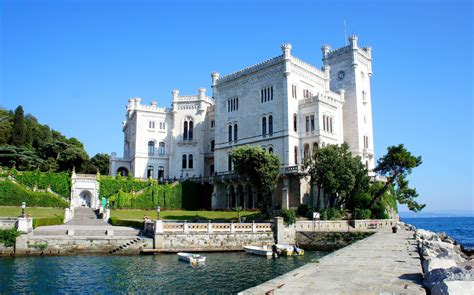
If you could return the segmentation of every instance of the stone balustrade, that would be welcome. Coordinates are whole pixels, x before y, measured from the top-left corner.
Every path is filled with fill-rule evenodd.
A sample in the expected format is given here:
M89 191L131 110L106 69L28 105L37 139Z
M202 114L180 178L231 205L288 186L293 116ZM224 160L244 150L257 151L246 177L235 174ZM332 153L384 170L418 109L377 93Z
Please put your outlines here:
M147 232L154 232L155 234L168 233L243 233L265 233L272 232L272 223L254 223L256 222L248 223L214 223L210 222L204 223L173 222L164 222L161 220L156 221L149 221L145 222L144 231Z
M341 232L353 230L365 231L372 230L388 229L395 225L397 221L394 219L384 219L382 220L329 220L319 221L321 220L313 221L297 221L295 225L295 230L302 232Z

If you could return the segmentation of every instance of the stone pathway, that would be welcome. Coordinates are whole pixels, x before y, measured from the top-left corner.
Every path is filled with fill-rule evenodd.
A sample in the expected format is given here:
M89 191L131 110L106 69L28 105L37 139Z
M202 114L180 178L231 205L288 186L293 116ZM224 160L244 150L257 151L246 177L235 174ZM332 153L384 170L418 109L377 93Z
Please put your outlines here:
M413 237L413 232L402 230L395 234L387 231L379 232L370 237L348 246L322 258L317 263L313 262L255 287L242 291L241 294L353 294L427 294L422 284L423 279L420 259L415 241Z

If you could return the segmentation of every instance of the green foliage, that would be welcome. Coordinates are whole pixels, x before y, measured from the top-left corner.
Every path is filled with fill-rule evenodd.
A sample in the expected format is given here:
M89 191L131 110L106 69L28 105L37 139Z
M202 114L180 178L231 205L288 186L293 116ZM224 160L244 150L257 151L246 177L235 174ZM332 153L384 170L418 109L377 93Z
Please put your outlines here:
M60 225L64 223L64 216L60 215L56 215L56 216L51 217L33 218L33 228L36 228L41 226Z
M424 204L420 204L414 199L419 196L415 189L409 187L409 183L406 178L412 171L412 169L417 167L422 164L422 160L421 156L414 156L405 148L403 144L396 146L389 146L387 149L387 154L378 160L377 167L373 170L376 172L387 177L387 182L380 190L376 192L372 201L371 204L377 203L388 189L391 185L394 190L394 195L400 204L406 204L409 210L416 212L422 210L425 206Z
M98 153L88 161L84 164L84 172L87 173L94 174L98 171L101 175L108 175L109 173L109 158L110 158L108 154L104 154Z
M360 157L353 157L347 144L342 144L341 146L333 145L329 145L317 151L314 155L314 161L307 163L309 173L311 180L318 187L324 189L324 192L329 195L329 208L339 208L342 206L348 207L352 206L353 199L367 190L369 183L369 179L366 168L361 162Z
M42 166L43 161L33 150L23 147L19 147L8 145L6 146L0 146L0 165L8 167L15 167L21 170L28 170L35 169Z
M296 213L297 215L302 217L306 217L312 212L310 207L306 204L300 204L297 209Z
M13 125L11 143L16 146L20 147L25 145L27 141L27 127L25 122L24 111L22 106L20 104L15 110L13 118Z
M341 219L344 215L342 211L335 208L328 208L320 212L320 219L323 220L336 220Z
M114 226L121 226L132 227L142 229L144 228L144 221L133 220L121 219L116 217L112 217L109 219L109 223Z
M0 229L0 244L2 244L6 247L11 247L15 245L16 239L19 234L16 229L10 229L4 230Z
M84 149L83 144L74 138L67 138L57 131L51 130L49 126L40 124L36 118L30 114L24 115L23 107L19 106L15 109L15 113L0 109L0 165L11 167L15 166L20 170L34 170L39 168L43 171L70 171L74 166L78 172L84 172L83 167L86 167L88 162L88 156Z
M109 204L111 208L116 209L156 209L158 205L164 209L177 209L182 207L182 187L181 183L165 184L157 184L155 183L143 189L143 191L139 193L134 193L119 191L119 192L109 197Z
M58 173L50 172L41 172L37 170L35 171L28 171L20 172L14 177L18 182L23 184L31 188L35 187L35 186L39 189L46 189L50 187L52 191L56 192L65 198L69 198L71 189L70 186L70 174L63 172Z
M281 211L281 215L284 219L285 223L288 225L294 224L296 221L296 213L294 210L290 209L282 209Z
M269 215L272 205L271 193L276 189L278 180L280 164L279 159L277 156L270 153L258 146L241 146L232 150L231 155L235 170L238 174L247 179L251 183L253 187L257 189L257 193L262 196L262 202L256 206L265 214Z
M62 198L50 193L46 192L34 192L27 189L7 179L4 181L0 181L0 205L5 206L21 206L21 204L24 200L28 206L47 207L60 207L64 208L68 206L68 202Z
M118 176L115 178L111 176L105 176L101 175L99 179L100 185L100 196L108 198L116 194L120 191L127 193L134 191L136 192L141 190L151 185L156 182L148 180L146 181L138 180L134 178L125 178Z
M354 219L360 220L365 219L370 219L372 214L370 209L362 209L356 208L354 214Z

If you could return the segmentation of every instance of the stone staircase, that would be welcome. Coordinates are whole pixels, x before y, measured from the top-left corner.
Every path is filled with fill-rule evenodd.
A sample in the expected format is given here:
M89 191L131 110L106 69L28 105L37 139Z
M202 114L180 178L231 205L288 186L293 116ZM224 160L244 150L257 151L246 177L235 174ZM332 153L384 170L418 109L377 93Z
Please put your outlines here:
M74 209L74 217L70 221L65 224L70 225L74 225L95 226L108 225L108 224L98 217L94 209L88 208L79 207Z
M86 237L135 237L140 235L140 230L132 228L119 226L112 226L98 217L95 210L88 208L79 207L74 209L74 217L69 221L63 225L51 226L45 226L37 228L33 231L33 235L38 236L63 236Z

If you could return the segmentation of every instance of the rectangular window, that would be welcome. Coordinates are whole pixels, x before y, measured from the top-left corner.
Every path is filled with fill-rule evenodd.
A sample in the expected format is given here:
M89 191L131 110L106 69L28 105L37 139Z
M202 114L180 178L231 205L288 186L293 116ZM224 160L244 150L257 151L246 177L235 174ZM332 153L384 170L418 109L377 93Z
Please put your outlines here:
M211 120L211 128L214 128L215 126L215 121L213 120Z
M367 149L369 145L368 142L368 136L365 136L363 137L364 141L364 148L366 148Z
M234 98L230 98L227 100L228 104L228 112L233 112L238 110L238 97L232 97Z
M211 151L213 152L215 149L215 140L211 140Z
M314 131L315 129L315 120L314 115L311 115L310 118L311 131Z
M292 85L292 98L296 99L297 97L297 89L296 85Z
M306 132L309 132L310 126L310 117L308 116L305 117L306 123L305 128L306 126Z
M155 129L155 122L153 121L149 121L149 129Z

